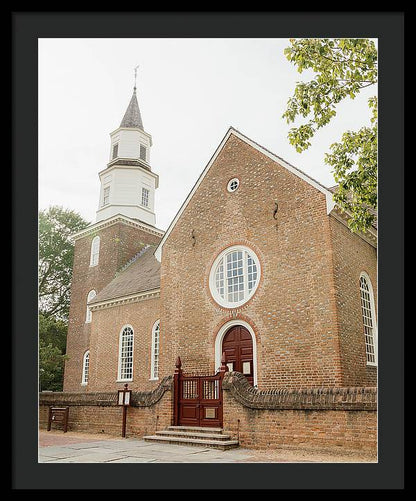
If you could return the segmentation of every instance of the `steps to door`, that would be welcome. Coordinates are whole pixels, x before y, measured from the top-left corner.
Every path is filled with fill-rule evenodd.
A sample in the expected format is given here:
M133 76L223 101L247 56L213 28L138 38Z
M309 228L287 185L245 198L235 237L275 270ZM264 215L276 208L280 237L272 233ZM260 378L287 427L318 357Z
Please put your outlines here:
M238 440L232 439L231 435L223 432L223 428L196 427L184 426L170 426L165 430L157 431L155 435L142 437L145 441L152 442L173 444L182 445L205 446L225 450L232 448L238 447L239 443Z

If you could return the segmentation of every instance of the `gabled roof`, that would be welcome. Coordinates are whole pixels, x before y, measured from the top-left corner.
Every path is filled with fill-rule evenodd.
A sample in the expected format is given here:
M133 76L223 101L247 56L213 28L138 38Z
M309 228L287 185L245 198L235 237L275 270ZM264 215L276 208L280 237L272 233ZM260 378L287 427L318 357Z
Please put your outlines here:
M143 124L139 107L136 94L136 87L134 87L134 91L127 109L120 125L120 127L127 128L138 128L143 130Z
M326 196L327 210L328 215L334 209L335 203L332 196L332 192L327 188L305 173L292 165L241 133L237 129L230 127L219 145L184 202L175 217L166 231L155 252L156 258L161 262L161 254L164 243L196 191L230 136L232 134L270 158L323 193Z
M115 278L96 295L93 300L89 302L90 306L106 301L154 290L160 288L160 264L154 256L154 251L156 246L148 245L143 247L125 267L117 274Z

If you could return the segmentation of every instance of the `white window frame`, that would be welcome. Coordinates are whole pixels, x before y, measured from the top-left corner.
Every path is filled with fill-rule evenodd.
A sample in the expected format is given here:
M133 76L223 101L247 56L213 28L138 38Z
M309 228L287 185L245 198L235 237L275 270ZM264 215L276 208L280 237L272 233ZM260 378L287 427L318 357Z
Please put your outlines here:
M85 323L90 323L92 320L92 313L88 305L89 302L96 296L96 292L95 290L91 290L88 294L87 296L87 300L86 315Z
M366 362L368 366L378 366L377 339L377 326L375 305L373 288L371 280L366 272L362 272L360 275L360 283L359 281L360 293L361 319L363 328L364 340L365 344ZM374 355L375 361L369 361L368 358L369 353L367 349L368 344L367 342L365 328L363 307L362 300L363 302L362 293L361 280L364 279L367 285L368 289L370 308L367 308L371 315L371 321L372 325L371 330L371 334L372 342L374 350Z
M261 268L259 259L255 252L251 249L245 246L239 245L235 245L227 248L220 253L215 260L210 270L209 283L209 287L213 298L221 306L229 308L236 308L246 303L254 294L258 288L261 276ZM233 302L228 301L227 296L227 286L226 267L223 263L226 263L226 256L233 252L237 252L240 251L243 253L243 266L244 296L241 300ZM248 262L247 255L250 255L256 266L257 278L254 286L250 292L248 289ZM216 270L222 260L224 269L224 291L225 297L223 298L219 293L216 286Z
M133 381L133 374L134 352L134 330L132 326L128 324L123 326L120 332L119 337L119 349L118 366L117 381L120 382ZM123 361L122 357L123 349L123 334L127 328L131 330L132 337L131 352L131 377L122 377L122 369Z
M110 204L110 186L105 186L103 189L103 198L102 205L103 207Z
M141 201L141 205L144 207L148 208L150 204L150 189L144 186L142 186ZM146 196L144 196L145 194L146 192ZM146 201L146 203L143 202Z
M154 324L152 328L152 332L151 355L151 369L150 380L159 380L159 367L160 345L160 320L157 320Z
M139 149L139 156L140 160L147 162L147 146L145 144L141 143L140 142ZM142 147L144 150L144 157L143 159L141 155L142 151Z
M100 242L100 238L99 236L95 236L92 241L91 246L90 263L90 267L97 266L99 262Z
M227 191L231 193L235 192L239 187L240 183L240 182L238 178L234 178L230 179L227 185ZM233 189L233 187L236 183L236 185Z
M83 358L82 377L81 385L85 386L88 384L89 374L90 351L88 350L84 353Z

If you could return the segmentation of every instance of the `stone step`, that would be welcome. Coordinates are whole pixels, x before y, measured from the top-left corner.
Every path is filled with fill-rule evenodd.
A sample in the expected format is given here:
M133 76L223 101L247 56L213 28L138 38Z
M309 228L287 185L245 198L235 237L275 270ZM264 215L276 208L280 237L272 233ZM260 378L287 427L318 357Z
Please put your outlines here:
M186 430L176 430L166 429L168 430L157 431L155 435L162 436L168 436L177 437L192 438L208 440L211 439L213 440L226 441L231 439L231 435L227 434L217 433L212 433Z
M184 432L182 431L189 432L195 432L213 434L222 434L223 430L222 428L214 427L206 427L184 426L170 426L166 429L170 430Z
M153 442L171 444L191 446L198 446L215 448L223 450L234 448L239 446L239 442L236 440L228 440L224 441L220 440L189 438L184 437L166 436L155 435L151 436L143 436L144 441Z

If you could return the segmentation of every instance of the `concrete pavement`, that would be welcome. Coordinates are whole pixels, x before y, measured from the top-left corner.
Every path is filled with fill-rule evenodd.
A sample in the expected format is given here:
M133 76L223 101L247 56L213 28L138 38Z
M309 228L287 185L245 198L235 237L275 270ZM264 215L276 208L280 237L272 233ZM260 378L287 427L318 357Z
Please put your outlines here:
M266 451L261 451L239 448L223 451L207 447L161 444L149 442L136 438L126 438L103 435L92 435L83 433L39 430L39 448L38 463L235 463L260 462L267 463L308 462L376 462L377 459L364 453L332 450L322 451L299 449L283 448Z

